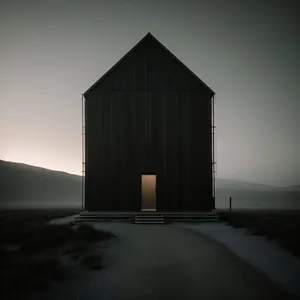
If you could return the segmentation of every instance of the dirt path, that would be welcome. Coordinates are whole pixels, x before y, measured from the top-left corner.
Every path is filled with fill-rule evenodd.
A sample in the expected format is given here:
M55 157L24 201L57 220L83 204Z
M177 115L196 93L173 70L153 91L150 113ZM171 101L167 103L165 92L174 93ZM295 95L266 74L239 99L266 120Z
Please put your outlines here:
M106 266L104 270L96 271L87 271L83 269L78 269L78 276L71 280L54 284L47 294L38 294L31 299L95 300L107 299L112 300L134 300L141 299L146 300L175 299L223 299L263 300L272 299L295 299L285 293L258 271L223 247L201 235L170 225L140 225L116 223L100 223L96 225L99 229L108 229L115 233L118 237L107 242L107 248L103 250L104 259Z

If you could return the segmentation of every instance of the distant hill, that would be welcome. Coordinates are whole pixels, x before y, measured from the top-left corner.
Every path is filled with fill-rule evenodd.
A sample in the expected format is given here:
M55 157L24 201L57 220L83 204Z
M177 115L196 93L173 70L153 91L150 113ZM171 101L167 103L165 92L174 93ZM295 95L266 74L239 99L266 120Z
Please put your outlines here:
M232 208L235 209L280 209L278 210L287 209L300 209L300 188L291 186L282 187L262 184L228 179L216 179L216 207L220 209L228 209L229 205L229 198L232 197Z
M63 172L50 170L20 163L9 162L0 160L0 207L25 207L48 207L81 206L82 185L81 176L70 174Z
M219 189L230 189L237 190L258 191L298 191L299 186L276 186L264 184L249 182L237 180L229 179L217 178L216 181L216 188Z
M300 185L295 185L291 186L291 187L300 189Z
M82 195L82 177L80 176L58 171L54 171L39 167L32 166L20 163L9 162L0 160L0 208L7 207L16 208L45 207L81 207ZM226 207L230 195L234 200L242 203L245 199L250 202L264 200L267 198L273 203L277 201L280 203L284 200L286 204L291 197L300 203L300 186L286 187L280 187L262 184L222 178L216 178L216 197L220 204L224 201Z

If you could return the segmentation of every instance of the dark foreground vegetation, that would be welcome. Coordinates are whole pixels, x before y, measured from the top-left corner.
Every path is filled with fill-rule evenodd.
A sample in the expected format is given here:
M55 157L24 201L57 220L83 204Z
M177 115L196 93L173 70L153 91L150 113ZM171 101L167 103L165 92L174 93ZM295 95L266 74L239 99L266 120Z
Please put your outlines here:
M284 248L288 250L300 259L300 210L290 211L257 211L253 210L249 211L245 211L219 212L218 214L220 219L227 222L235 228L246 228L248 233L252 235L260 235L265 237L270 240L275 240Z
M101 242L113 237L113 233L96 230L91 225L85 224L77 226L48 224L48 221L54 218L73 215L75 211L59 210L30 210L20 211L2 211L0 214L0 280L2 288L0 293L10 298L14 297L19 298L21 292L23 300L24 293L46 288L54 281L67 280L72 274L72 268L77 267L86 267L94 270L103 268L101 254L98 247Z

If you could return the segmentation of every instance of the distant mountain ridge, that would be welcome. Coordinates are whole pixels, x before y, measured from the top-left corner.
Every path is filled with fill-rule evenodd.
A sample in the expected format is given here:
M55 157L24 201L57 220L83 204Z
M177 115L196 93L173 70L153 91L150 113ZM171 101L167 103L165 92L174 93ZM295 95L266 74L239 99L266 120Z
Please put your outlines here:
M63 171L53 170L38 166L35 166L24 163L8 161L5 161L0 159L0 167L5 165L15 166L13 167L21 168L34 169L47 172L54 172L64 174L68 176L72 176L72 177L76 178L76 177L81 179L81 176L79 175L74 174Z
M0 160L0 207L7 206L14 207L22 206L20 207L35 206L40 207L49 206L81 206L82 198L82 177L80 176L59 171L53 171L48 169L20 163L11 162Z

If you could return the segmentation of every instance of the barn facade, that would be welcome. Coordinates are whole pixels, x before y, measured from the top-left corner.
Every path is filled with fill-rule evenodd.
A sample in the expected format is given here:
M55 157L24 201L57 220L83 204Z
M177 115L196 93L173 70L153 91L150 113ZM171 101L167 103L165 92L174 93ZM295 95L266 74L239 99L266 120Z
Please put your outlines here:
M161 212L183 212L210 211L215 208L214 177L214 140L213 136L214 122L214 92L182 63L149 32L143 39L93 85L83 95L85 127L84 151L85 169L84 207L85 211L138 212L152 205L152 209ZM147 192L143 194L143 176L154 178L152 199L145 200Z

